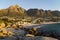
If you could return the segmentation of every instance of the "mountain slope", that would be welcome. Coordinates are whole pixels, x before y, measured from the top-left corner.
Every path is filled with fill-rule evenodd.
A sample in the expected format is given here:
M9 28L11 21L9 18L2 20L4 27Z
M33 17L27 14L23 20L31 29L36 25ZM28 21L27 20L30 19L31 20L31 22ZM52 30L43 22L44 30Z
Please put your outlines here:
M16 6L11 6L5 9L0 10L0 16L10 16L10 17L14 16L14 17L18 16L25 15L25 9L22 9L24 8L17 6L19 5L14 5Z

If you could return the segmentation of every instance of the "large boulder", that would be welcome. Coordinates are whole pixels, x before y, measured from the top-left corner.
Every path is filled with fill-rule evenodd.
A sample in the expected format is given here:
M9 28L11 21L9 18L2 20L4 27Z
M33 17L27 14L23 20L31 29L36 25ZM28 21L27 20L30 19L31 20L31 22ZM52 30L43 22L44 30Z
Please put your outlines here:
M38 36L34 37L19 37L19 40L59 40L54 38L49 37L45 37Z
M8 28L7 27L7 31L9 31L13 32L13 36L25 36L26 31L20 29Z
M0 40L17 40L17 38L12 36L10 37L8 37L0 38Z

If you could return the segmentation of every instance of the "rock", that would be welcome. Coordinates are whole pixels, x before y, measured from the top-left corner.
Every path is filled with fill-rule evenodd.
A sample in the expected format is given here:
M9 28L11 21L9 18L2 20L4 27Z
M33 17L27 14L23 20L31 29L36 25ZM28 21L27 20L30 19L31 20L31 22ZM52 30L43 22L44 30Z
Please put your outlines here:
M17 29L11 28L7 28L7 30L13 32L13 35L16 36L24 36L26 33L26 31L19 29L15 30Z
M5 23L4 22L0 22L0 28L1 28L5 27Z
M43 37L44 40L59 40L54 38L48 37Z
M19 36L21 37L8 37L1 39L0 40L18 40L16 39L23 40L57 40L57 39L46 37L39 37L41 36L33 37L23 37Z
M37 36L33 37L19 37L19 40L59 40L54 38L48 37L46 37Z
M27 37L34 37L34 35L30 34L26 34Z
M12 28L17 28L16 24L14 24L13 23Z
M7 37L3 39L0 39L1 40L17 40L17 38L15 37Z

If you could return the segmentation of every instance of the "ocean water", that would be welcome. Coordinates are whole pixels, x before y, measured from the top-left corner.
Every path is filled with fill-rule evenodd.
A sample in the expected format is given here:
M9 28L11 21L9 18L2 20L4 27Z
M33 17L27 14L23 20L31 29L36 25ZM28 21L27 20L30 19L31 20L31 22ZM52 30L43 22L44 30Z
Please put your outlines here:
M60 23L55 23L53 24L46 24L40 27L40 29L45 30L52 30L59 31L60 33Z
M42 35L43 36L44 35L45 36L49 35L47 36L53 37L60 38L60 23L55 23L51 24L46 24L42 26L39 28L38 27L37 33L38 35Z

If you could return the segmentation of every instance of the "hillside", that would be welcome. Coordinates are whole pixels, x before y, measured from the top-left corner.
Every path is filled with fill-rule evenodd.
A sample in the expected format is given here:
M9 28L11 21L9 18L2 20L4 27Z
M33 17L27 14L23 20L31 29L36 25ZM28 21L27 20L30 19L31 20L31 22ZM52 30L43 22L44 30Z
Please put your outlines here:
M53 11L49 10L37 9L38 8L32 9L30 9L26 10L18 5L11 5L11 6L5 9L1 9L0 12L0 17L5 17L5 16L9 17L20 18L27 18L25 17L30 18L31 16L31 20L33 18L42 18L44 19L42 20L47 19L51 21L60 21L60 11L56 10Z
M60 18L60 11L56 10L53 11L49 10L37 9L28 9L27 12L28 15L31 16L42 17L54 17L59 16Z
M18 6L18 5L13 6L12 4L11 6L5 9L1 9L0 11L0 15L1 17L4 16L16 17L20 16L25 15L25 9L23 9L23 8Z

